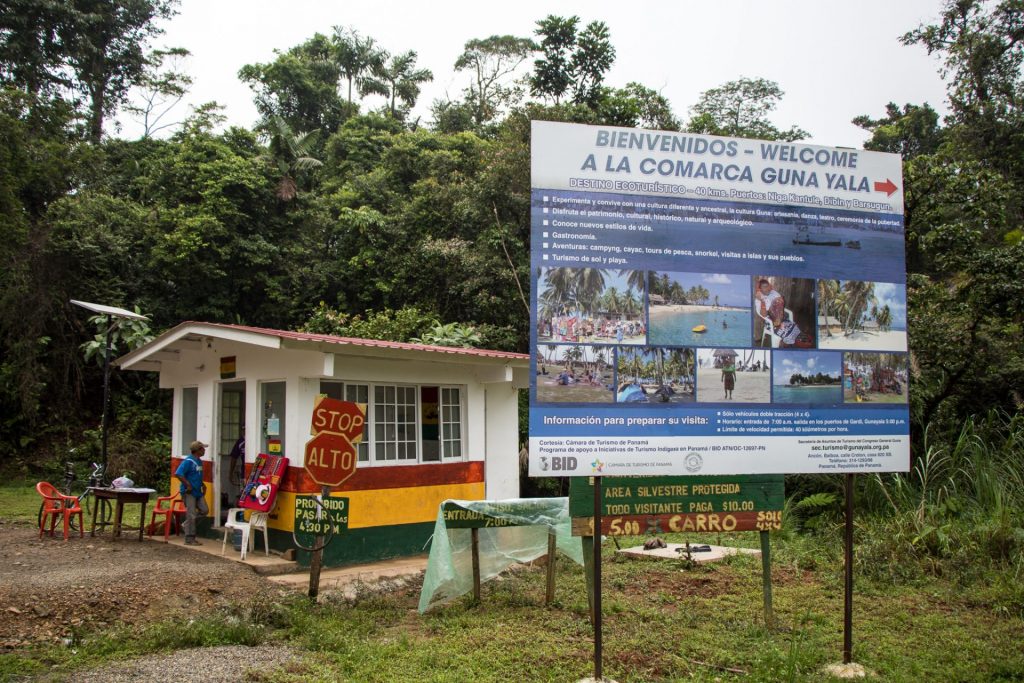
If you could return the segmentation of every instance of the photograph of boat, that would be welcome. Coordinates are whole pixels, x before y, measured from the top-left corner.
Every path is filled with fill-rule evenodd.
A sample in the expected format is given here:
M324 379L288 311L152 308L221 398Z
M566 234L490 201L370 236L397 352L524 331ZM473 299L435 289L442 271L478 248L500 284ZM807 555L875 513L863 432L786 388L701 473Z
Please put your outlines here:
M843 245L841 240L816 240L809 237L811 236L805 236L804 239L793 239L793 245L829 246L836 247Z

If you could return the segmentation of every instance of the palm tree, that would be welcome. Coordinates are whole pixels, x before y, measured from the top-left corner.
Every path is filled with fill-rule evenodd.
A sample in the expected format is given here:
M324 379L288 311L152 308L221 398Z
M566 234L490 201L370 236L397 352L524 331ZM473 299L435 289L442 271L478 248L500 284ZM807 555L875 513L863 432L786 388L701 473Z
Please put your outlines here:
M614 314L619 312L621 308L621 298L617 289L613 286L608 289L604 294L602 298L605 309L609 312Z
M581 268L575 270L574 285L576 302L581 310L586 313L594 313L600 297L605 287L605 270L595 268Z
M847 337L859 327L859 322L870 304L877 302L874 296L874 283L861 281L848 280L843 285L844 299L846 306L846 320L843 326Z
M619 270L617 275L626 277L626 283L628 287L640 293L646 292L646 275L645 271L639 270Z
M289 202L298 195L297 177L305 172L322 166L322 162L308 155L316 144L319 134L319 130L296 134L282 117L276 116L269 120L269 139L268 150L264 157L268 162L276 166L280 175L276 194L282 201Z
M629 288L624 294L621 301L621 311L625 317L629 318L639 313L640 309L640 303L634 294L632 288Z
M891 329L892 321L892 313L889 305L885 305L876 313L876 320L881 330L888 331Z
M825 319L826 335L830 337L833 336L828 325L828 318L830 315L834 316L839 312L835 310L837 304L836 300L839 294L839 281L831 279L818 280L817 286L821 312L820 313Z
M405 53L391 57L387 62L383 61L371 69L372 76L365 79L362 92L379 94L389 99L388 110L392 118L399 118L397 104L399 100L408 108L413 107L420 93L420 84L433 80L433 74L429 69L416 69L417 52L411 50Z
M346 29L335 26L333 39L334 57L343 76L348 82L348 102L352 104L353 84L358 87L361 95L366 94L363 88L366 74L380 68L387 57L387 52L377 46L375 40L370 36L363 37L354 29Z

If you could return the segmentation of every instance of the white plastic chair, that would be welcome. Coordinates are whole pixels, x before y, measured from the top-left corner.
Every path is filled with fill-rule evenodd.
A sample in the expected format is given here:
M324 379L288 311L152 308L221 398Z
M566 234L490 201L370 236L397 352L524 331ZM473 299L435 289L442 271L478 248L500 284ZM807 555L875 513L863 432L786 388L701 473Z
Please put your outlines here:
M268 512L252 512L248 521L238 519L239 514L246 511L241 508L231 508L228 512L227 520L224 525L224 538L222 544L222 556L225 552L229 535L235 530L240 530L242 535L241 544L241 559L245 560L248 551L253 551L255 542L253 530L262 530L264 537L265 553L269 557L269 545L267 525Z
M760 345L763 349L765 337L769 339L771 348L778 348L780 344L780 340L778 336L774 334L774 327L770 317L762 316L758 313L764 322L763 330ZM794 320L792 310L785 307L784 311L788 320Z

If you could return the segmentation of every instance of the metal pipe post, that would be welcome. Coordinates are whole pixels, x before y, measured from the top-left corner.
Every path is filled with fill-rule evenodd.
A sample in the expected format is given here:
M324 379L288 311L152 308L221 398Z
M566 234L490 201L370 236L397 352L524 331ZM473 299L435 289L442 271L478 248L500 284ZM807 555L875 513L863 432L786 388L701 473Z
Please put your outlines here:
M602 620L601 589L602 573L601 569L602 505L602 488L601 477L594 477L594 547L593 551L594 579L594 659L595 681L603 681L602 664Z
M110 368L113 326L112 315L107 314L107 328L105 344L104 363L103 403L102 414L101 439L101 455L105 473L106 472L108 463L108 440L109 418L110 388Z
M844 619L843 663L848 664L852 662L852 622L853 600L853 530L854 504L854 474L848 473L845 478L845 518L844 551L845 572Z

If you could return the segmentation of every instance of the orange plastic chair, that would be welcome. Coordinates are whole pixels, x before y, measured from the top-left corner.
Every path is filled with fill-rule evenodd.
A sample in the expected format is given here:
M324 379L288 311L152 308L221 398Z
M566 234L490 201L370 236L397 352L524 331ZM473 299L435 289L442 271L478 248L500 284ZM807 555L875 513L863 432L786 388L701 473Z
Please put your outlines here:
M158 515L164 517L164 542L168 542L170 530L173 524L176 534L179 530L179 526L177 518L177 514L186 512L186 508L178 493L176 493L170 496L158 497L154 508L151 513L151 518L149 526L149 535L152 536L156 529L156 519ZM166 507L161 504L167 503Z
M58 515L63 518L63 536L65 541L69 538L70 526L70 519L77 514L79 521L79 529L80 537L84 537L84 528L83 511L77 497L63 494L55 487L47 482L39 482L36 487L37 491L43 498L43 508L40 520L40 539L42 536L49 521L49 534L53 537Z

